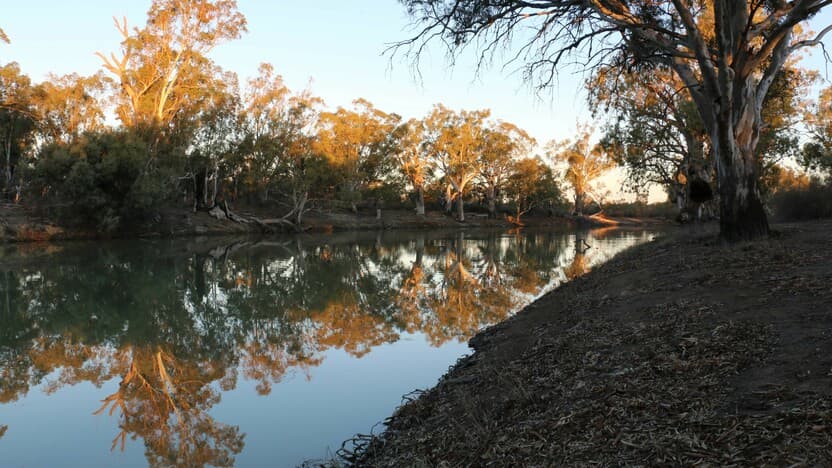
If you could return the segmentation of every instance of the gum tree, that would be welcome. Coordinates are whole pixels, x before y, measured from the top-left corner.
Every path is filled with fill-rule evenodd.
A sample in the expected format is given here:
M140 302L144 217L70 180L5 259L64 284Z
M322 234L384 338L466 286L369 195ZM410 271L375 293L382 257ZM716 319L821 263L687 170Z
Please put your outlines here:
M484 134L478 161L480 175L485 191L489 216L493 219L497 218L496 208L497 198L507 181L514 167L515 160L528 154L531 149L536 143L525 131L510 123L500 121L486 128Z
M325 156L334 168L340 185L341 197L350 204L352 212L357 214L357 203L366 189L379 183L390 166L395 152L393 136L400 120L399 115L386 113L376 108L368 100L356 99L351 108L339 107L335 112L325 112L320 115L318 137L316 143L316 151Z
M29 77L23 73L17 63L12 62L0 67L0 178L0 198L5 197L17 199L20 193L20 183L19 170L33 143L38 122L37 114L34 107L34 88Z
M592 137L593 129L589 127L579 125L576 129L576 138L550 142L547 148L548 154L557 165L565 166L563 177L572 189L574 196L574 211L576 215L582 216L585 202L588 197L596 198L592 196L593 191L592 184L607 171L614 167L614 163L600 144L592 145L590 141Z
M486 122L491 112L486 110L454 112L438 103L425 120L425 144L431 159L442 174L447 185L453 191L447 201L450 205L451 199L457 199L457 217L460 222L464 222L464 196L470 185L479 173L479 162Z
M805 168L832 175L832 87L828 87L822 90L817 101L806 113L805 119L810 135L810 141L805 144L801 153L801 161Z
M482 60L486 62L493 53L519 41L515 60L522 61L527 79L544 88L553 84L559 67L572 58L590 69L620 57L630 63L642 63L671 69L685 85L712 141L720 195L720 232L724 239L733 242L765 236L770 231L759 193L760 167L757 146L764 123L761 109L772 82L790 55L799 49L817 45L832 26L825 27L817 35L807 38L794 38L798 27L832 2L828 0L749 0L743 1L697 0L401 0L419 29L415 36L398 44L397 49L403 49L417 58L429 42L442 41L453 57L472 44L480 48Z
M395 157L399 171L403 174L408 183L412 187L415 204L415 211L418 216L425 216L425 187L433 169L432 162L426 153L422 138L424 127L422 121L411 119L396 128L398 145Z
M237 9L236 0L153 0L147 14L147 24L142 28L129 28L126 19L119 21L114 18L115 25L122 37L121 55L96 53L102 59L104 68L115 77L119 91L117 97L117 116L126 126L133 127L139 126L160 127L170 124L179 114L184 107L193 105L194 95L205 83L201 81L210 73L211 64L206 55L217 45L240 37L246 30L246 19Z

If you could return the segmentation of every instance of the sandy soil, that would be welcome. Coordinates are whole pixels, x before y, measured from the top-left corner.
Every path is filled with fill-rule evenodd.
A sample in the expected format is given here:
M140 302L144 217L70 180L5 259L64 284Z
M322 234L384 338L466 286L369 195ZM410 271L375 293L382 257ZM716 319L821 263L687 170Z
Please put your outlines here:
M832 466L832 220L775 227L780 231L772 239L726 247L716 240L714 228L672 235L630 250L592 272L548 294L511 319L482 332L469 342L476 352L460 361L433 389L415 393L387 422L387 430L378 436L357 436L355 451L340 452L346 460L362 466L468 466L665 465L672 464L808 466Z

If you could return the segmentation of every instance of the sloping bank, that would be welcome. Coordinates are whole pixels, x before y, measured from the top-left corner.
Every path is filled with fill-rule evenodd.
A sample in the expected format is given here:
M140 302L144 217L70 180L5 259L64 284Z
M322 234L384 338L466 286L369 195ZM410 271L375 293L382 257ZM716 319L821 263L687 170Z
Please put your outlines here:
M550 466L602 464L817 465L832 464L832 221L778 226L781 234L774 239L727 247L719 244L712 233L675 235L634 248L586 275L548 294L510 320L484 331L469 342L476 352L458 362L437 385L396 410L383 433L373 438L356 438L357 451L342 456L360 466Z

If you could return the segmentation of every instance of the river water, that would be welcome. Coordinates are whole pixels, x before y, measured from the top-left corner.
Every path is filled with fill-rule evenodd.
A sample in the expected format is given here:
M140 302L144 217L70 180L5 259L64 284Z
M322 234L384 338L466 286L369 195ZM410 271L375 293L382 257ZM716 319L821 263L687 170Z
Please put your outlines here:
M129 241L0 247L0 466L288 466L332 455L346 438L370 431L399 405L404 394L433 386L448 367L470 351L465 342L481 328L502 320L561 283L582 274L626 248L652 239L653 231L598 230L586 232L470 232L408 232L352 233L263 239L200 239L161 241Z

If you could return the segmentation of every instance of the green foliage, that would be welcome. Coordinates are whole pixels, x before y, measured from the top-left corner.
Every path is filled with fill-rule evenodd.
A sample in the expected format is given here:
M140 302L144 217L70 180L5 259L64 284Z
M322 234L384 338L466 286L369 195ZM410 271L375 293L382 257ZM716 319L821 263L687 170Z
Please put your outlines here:
M808 169L823 172L828 174L832 174L832 153L821 143L814 141L805 144L803 147L800 159L802 165Z
M57 207L59 216L64 220L78 224L93 224L102 230L108 232L123 226L126 222L143 219L168 196L175 185L171 183L170 172L163 169L149 169L149 148L147 143L130 131L110 131L98 133L85 134L74 145L56 144L47 147L42 150L30 174L32 191L48 204Z
M16 186L19 182L18 168L25 156L27 149L34 140L37 123L37 118L33 109L33 88L29 77L22 73L18 64L13 62L0 68L0 149L0 169L2 173L0 180L0 188L8 198L13 198Z
M537 158L525 158L515 162L506 185L506 194L514 202L517 219L523 214L535 208L552 209L566 204L562 191L556 180L552 169Z

